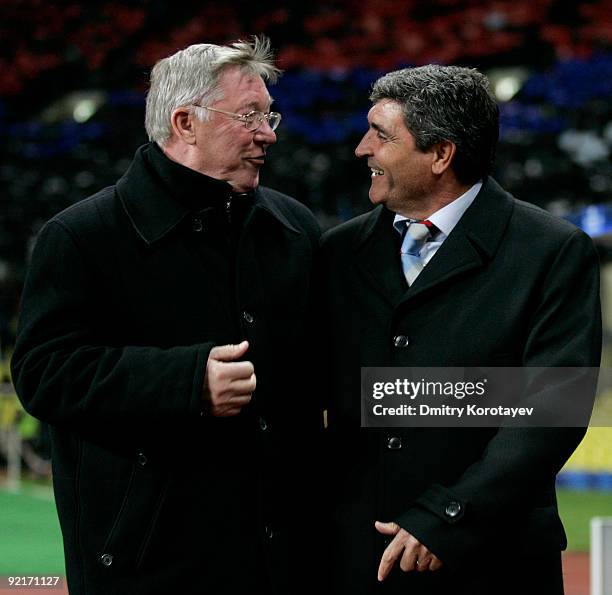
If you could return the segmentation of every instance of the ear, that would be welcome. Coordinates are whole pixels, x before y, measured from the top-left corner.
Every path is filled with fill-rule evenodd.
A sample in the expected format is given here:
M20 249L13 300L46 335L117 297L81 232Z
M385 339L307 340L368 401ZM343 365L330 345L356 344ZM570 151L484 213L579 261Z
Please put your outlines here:
M174 135L179 139L188 144L192 145L196 143L195 124L196 115L191 108L182 106L177 108L172 112L171 119L171 123Z
M452 141L444 140L432 147L433 156L432 167L432 174L440 175L449 169L456 152L456 146Z

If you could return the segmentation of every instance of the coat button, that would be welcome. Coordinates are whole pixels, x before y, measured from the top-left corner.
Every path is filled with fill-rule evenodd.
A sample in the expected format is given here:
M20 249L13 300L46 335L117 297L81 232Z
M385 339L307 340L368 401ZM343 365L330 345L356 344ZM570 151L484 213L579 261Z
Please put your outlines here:
M247 324L252 324L254 321L254 317L249 312L245 311L243 311L242 316L245 322L249 323Z
M146 456L143 452L139 452L138 455L137 460L139 465L144 467L147 464L148 460Z
M400 437L394 436L392 436L388 438L387 443L387 448L391 450L398 450L402 448L402 441Z
M262 431L266 431L268 429L268 425L264 417L259 417L259 426Z
M104 566L109 567L112 565L113 561L113 555L107 553L100 556L100 561Z
M269 526L265 526L265 534L268 539L272 539L274 535L273 529Z
M393 345L398 348L404 348L408 346L410 342L408 337L404 335L398 335L393 338Z
M194 232L201 232L203 229L203 224L201 219L199 218L194 218L192 222L192 228Z
M460 514L462 507L460 503L456 501L452 501L447 504L445 510L445 514L450 518L454 518Z

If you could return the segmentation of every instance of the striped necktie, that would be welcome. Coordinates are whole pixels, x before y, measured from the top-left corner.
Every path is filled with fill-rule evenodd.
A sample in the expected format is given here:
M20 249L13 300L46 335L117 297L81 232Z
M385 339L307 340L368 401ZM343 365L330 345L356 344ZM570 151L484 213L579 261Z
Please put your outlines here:
M435 227L429 220L419 221L405 220L405 225L404 238L400 249L402 266L407 283L410 287L424 267L424 263L421 254L422 248L435 232Z

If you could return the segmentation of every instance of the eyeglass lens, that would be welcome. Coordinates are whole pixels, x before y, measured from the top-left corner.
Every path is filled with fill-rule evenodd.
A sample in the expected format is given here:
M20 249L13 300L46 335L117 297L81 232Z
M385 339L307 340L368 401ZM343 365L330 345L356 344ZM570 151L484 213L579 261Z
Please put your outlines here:
M264 120L267 120L270 127L273 131L277 128L281 118L279 112L271 112L267 114L260 112L254 112L249 114L245 121L247 127L249 131L255 131L263 124Z

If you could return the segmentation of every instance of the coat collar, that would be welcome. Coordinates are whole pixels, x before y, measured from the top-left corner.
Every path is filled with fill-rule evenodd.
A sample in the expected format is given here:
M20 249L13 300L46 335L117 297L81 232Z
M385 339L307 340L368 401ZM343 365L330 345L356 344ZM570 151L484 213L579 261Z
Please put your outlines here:
M140 147L127 171L117 183L117 193L125 211L136 232L147 244L151 244L163 238L175 228L185 217L198 211L197 204L188 193L196 191L207 196L207 207L212 199L222 201L233 195L231 186L226 182L208 177L171 162L169 167L161 176L159 170L159 155L154 154L155 148L150 143ZM274 219L295 233L299 233L265 189L258 187L252 195L256 209L262 209ZM182 184L170 184L172 176L178 174L175 168L182 168Z
M271 190L265 187L260 186L255 191L255 212L267 213L274 221L280 223L295 234L299 234L302 232L293 225L287 217L284 210L282 209L283 201L280 197L276 200L273 199L273 194Z
M395 234L392 224L394 214L383 207L376 208L366 217L356 236L354 246L360 268L393 307L441 283L475 268L482 266L493 257L503 236L513 209L513 198L498 185L492 178L488 178L476 198L445 241L411 287L407 287L402 273ZM396 266L387 266L391 261Z

